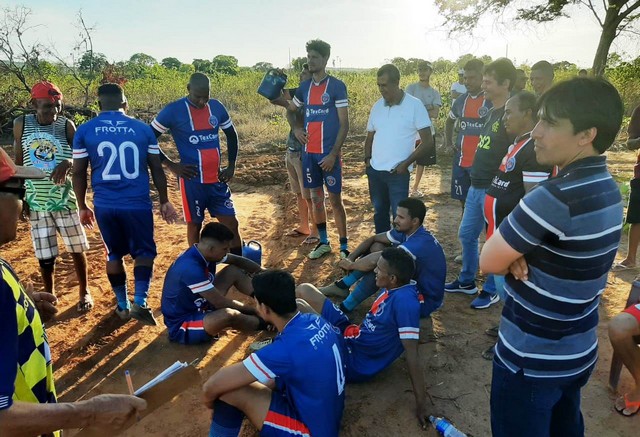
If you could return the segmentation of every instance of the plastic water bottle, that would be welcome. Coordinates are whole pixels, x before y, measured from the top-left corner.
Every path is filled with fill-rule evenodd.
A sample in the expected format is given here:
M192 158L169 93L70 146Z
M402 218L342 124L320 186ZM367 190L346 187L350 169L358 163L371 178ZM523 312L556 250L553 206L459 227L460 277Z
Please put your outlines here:
M466 435L453 426L453 424L444 418L430 416L429 419L432 424L437 431L445 437L466 437Z

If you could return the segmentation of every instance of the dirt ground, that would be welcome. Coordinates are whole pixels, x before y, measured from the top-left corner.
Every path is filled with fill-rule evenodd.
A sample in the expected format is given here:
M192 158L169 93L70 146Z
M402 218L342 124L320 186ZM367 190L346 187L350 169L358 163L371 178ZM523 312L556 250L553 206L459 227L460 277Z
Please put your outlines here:
M203 380L222 366L239 361L247 355L247 345L265 335L249 336L230 330L212 345L189 347L169 343L160 311L160 299L163 276L170 264L186 248L186 226L166 225L156 214L156 239L158 251L149 302L160 324L156 327L143 326L132 321L124 324L113 314L115 301L104 271L104 255L98 230L88 231L91 247L88 253L90 286L96 303L94 310L85 316L76 313L77 285L70 256L60 256L56 275L60 314L47 330L53 354L58 393L61 401L73 401L104 393L128 393L123 371L130 370L135 387L139 387L175 361L201 360L198 365ZM443 309L433 315L431 323L424 321L421 336L425 341L420 347L432 415L449 417L464 432L477 437L490 435L489 401L491 364L479 355L492 343L483 331L498 322L501 305L479 311L469 308L469 296L446 295ZM308 247L301 245L302 238L284 237L284 233L295 226L294 199L286 188L282 153L245 152L240 155L236 177L231 185L244 240L259 240L263 246L263 264L268 267L287 268L299 281L324 285L338 277L336 252L315 262L306 258ZM436 436L435 430L420 430L413 415L414 401L405 361L402 357L370 383L348 386L341 436ZM640 418L623 418L613 410L614 395L606 388L612 351L606 333L607 321L622 309L637 270L611 274L600 308L600 359L591 380L584 390L582 407L588 436L637 436ZM452 281L461 267L452 260L460 252L456 234L461 210L458 202L449 198L450 156L441 155L438 165L427 169L421 185L429 209L426 224L443 245L448 261L448 279ZM122 435L131 436L202 436L208 433L210 413L200 402L200 380L172 401L143 419ZM346 144L344 193L351 246L373 233L372 214L362 163L362 142L357 137ZM1 255L10 262L23 280L32 280L38 289L41 283L26 224L20 224L17 241L2 248ZM609 153L612 172L623 180L630 175L634 156L629 152ZM624 369L619 389L629 389L632 383L630 375ZM175 180L171 175L171 201L180 206ZM331 240L338 243L334 226L330 220L329 229ZM366 314L364 304L353 317L359 321ZM245 426L245 435L255 435L250 426ZM619 258L623 257L626 239L622 243ZM127 260L131 279L131 263Z

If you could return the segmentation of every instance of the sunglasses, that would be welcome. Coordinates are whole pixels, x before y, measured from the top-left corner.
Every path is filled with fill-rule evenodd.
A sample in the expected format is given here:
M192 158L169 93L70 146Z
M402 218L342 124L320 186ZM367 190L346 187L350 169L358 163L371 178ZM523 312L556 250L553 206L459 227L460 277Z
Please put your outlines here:
M0 187L0 192L7 193L15 194L20 199L18 200L23 200L25 196L26 192L26 189L21 187L20 188L16 187Z

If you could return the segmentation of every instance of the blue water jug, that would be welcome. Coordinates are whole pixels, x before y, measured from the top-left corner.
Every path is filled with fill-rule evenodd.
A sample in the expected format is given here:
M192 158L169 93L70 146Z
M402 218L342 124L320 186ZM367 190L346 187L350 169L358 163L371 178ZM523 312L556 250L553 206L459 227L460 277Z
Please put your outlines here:
M259 265L261 265L262 252L262 248L260 243L254 240L252 240L247 243L243 243L242 252L242 256L251 260Z
M257 91L261 95L265 97L270 100L273 100L279 97L287 81L287 77L286 74L282 73L275 69L270 69L265 75Z

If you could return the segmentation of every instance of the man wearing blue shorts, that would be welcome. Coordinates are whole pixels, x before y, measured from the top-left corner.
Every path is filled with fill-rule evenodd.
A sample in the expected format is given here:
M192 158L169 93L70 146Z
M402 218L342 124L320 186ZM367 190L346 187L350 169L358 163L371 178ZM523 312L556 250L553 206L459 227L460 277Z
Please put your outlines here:
M225 367L214 374L203 386L205 404L214 410L210 433L211 437L238 435L245 415L260 432L260 436L309 436L334 437L339 435L340 423L343 411L345 378L341 341L336 329L316 314L300 313L297 308L295 282L290 273L280 270L271 270L260 273L253 278L254 298L259 315L276 327L279 333L271 344L252 354L242 362Z
M443 250L438 241L423 225L426 207L420 199L408 198L399 202L394 221L394 230L374 235L361 243L347 259L341 260L338 266L349 272L347 276L320 290L326 296L347 297L340 305L341 310L346 313L350 312L367 298L375 293L379 288L376 283L374 270L381 255L381 250L390 245L396 246L404 250L414 259L416 266L414 277L419 294L421 305L421 317L427 317L442 305L446 275L446 262ZM359 280L353 292L349 295L349 288Z
M252 261L229 253L234 234L224 224L212 222L205 225L199 237L199 242L181 254L169 268L166 274L162 294L162 311L170 340L184 344L196 344L211 341L222 329L230 327L243 331L253 331L266 328L266 323L258 317L255 308L225 296L232 286L245 295L252 295L251 275L261 271L261 267ZM216 268L217 263L229 264L217 273Z
M104 84L98 88L98 97L101 110L99 116L78 127L73 144L73 187L78 201L81 224L89 228L93 228L94 212L87 206L86 199L88 166L91 165L91 179L94 196L95 217L107 251L107 275L117 299L116 314L125 321L132 317L145 324L156 325L151 309L146 305L156 251L148 172L147 165L159 194L161 215L169 223L176 222L177 215L167 196L166 178L159 157L159 150L156 139L148 125L124 114L127 104L122 88L115 84ZM127 279L122 259L128 253L134 260L135 291L133 306L128 300Z
M301 83L297 89L294 98L287 109L287 117L291 126L296 126L294 133L300 142L305 145L302 156L302 167L305 177L304 187L310 189L313 206L313 217L319 233L319 242L315 249L308 255L310 259L317 259L332 251L327 234L323 184L327 187L339 237L341 259L349 255L346 222L346 213L341 194L342 188L342 174L341 149L349 129L347 88L342 81L326 73L326 65L330 55L330 44L320 40L311 40L306 45L309 70L312 74L312 78ZM304 128L296 118L296 114L301 107L304 111Z
M187 87L189 95L167 105L152 122L151 126L157 138L170 130L180 156L180 163L174 163L161 152L161 158L179 178L184 216L187 226L187 236L189 247L197 242L206 211L234 232L234 238L231 248L231 253L242 256L242 246L235 211L228 184L235 172L235 166L238 150L238 136L227 110L218 100L210 98L210 82L208 77L201 73L193 73ZM219 137L220 128L225 133L228 152L227 168L221 169L221 153Z
M375 270L375 285L382 290L361 325L354 325L344 313L311 284L301 284L296 291L296 295L301 299L300 306L306 310L318 312L325 319L342 332L347 382L365 382L386 368L404 352L416 403L416 416L423 428L427 422L428 415L425 404L426 394L423 373L418 354L420 323L420 308L419 293L415 282L410 279L414 277L415 263L413 258L407 251L400 248L386 248L380 253Z

